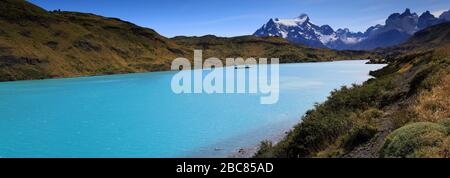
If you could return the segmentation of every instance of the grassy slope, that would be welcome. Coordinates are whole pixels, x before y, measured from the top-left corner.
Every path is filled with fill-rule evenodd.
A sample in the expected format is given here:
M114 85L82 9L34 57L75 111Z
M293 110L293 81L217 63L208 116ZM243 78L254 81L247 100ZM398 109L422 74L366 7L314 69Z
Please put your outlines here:
M116 19L102 17L91 14L87 14L67 12L48 12L27 2L19 0L6 0L0 2L0 80L14 80L91 75L161 70L168 69L171 60L180 55L186 55L188 50L159 35L151 29L142 28L130 23Z
M192 60L194 49L206 49L205 57L212 56L222 58L228 57L280 57L282 62L322 61L336 59L358 59L367 57L367 52L352 52L348 51L338 52L330 50L309 48L302 46L291 45L282 39L274 38L241 37L235 38L218 38L209 36L200 38L192 37L181 37L170 39L161 36L151 29L145 28L114 18L108 18L90 14L70 12L49 12L23 0L1 0L0 5L0 81L95 75L136 72L169 70L171 61L178 57L185 57Z
M448 132L442 131L442 127L432 123L445 122L445 118L450 117L450 23L432 27L416 34L413 38L406 43L395 48L391 48L379 52L386 55L389 65L385 68L372 73L376 78L365 82L362 86L344 87L333 92L326 102L319 104L305 115L302 122L296 126L280 143L274 145L264 141L256 157L378 157L382 156L391 157L447 157L450 149L450 128L447 123ZM397 128L402 128L393 133Z

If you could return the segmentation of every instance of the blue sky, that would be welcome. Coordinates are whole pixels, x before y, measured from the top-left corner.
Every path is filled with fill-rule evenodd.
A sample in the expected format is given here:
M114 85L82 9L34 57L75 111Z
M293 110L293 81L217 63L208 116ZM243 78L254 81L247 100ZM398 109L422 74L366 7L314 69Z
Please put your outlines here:
M221 36L231 36L248 35L254 32L271 18L277 17L282 18L293 18L305 13L309 15L313 23L319 25L328 24L335 29L347 27L353 31L363 31L369 27L378 23L383 23L389 14L396 12L402 12L407 8L420 14L427 10L437 14L450 8L450 0L30 0L31 2L49 10L59 9L69 11L88 12L110 17L117 17L139 25L154 29L164 36L171 37L179 35L198 36L210 34Z

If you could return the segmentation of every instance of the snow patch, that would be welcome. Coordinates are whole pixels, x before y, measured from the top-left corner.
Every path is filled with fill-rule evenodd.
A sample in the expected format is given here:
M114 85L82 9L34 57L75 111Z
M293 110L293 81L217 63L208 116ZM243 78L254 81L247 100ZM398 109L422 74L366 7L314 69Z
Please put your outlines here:
M330 35L325 35L319 32L315 31L315 33L320 42L324 44L328 44L328 43L336 41L338 39L335 33L334 33Z
M345 38L341 38L341 41L346 44L355 44L360 42L364 40L365 38L348 37L347 37Z
M307 18L296 18L294 19L275 19L275 23L279 24L280 25L291 27L294 26L298 26L304 23L309 19Z

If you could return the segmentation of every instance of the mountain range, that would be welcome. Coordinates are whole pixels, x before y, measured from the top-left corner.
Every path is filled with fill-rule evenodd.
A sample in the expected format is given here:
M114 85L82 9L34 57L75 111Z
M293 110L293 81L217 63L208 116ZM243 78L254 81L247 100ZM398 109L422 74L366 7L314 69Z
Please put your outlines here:
M411 13L410 9L406 9L403 13L395 13L390 15L385 22L385 25L377 25L369 27L365 32L351 32L348 28L335 30L328 25L324 25L320 26L313 23L308 15L303 14L296 18L292 19L283 19L275 18L271 19L253 34L256 36L262 37L269 36L277 36L282 37L293 43L302 44L322 48L328 48L340 50L369 50L381 47L386 47L400 44L404 42L412 36L416 32L431 26L445 22L450 21L450 10L443 13L440 17L436 17L427 11L419 16L415 13Z

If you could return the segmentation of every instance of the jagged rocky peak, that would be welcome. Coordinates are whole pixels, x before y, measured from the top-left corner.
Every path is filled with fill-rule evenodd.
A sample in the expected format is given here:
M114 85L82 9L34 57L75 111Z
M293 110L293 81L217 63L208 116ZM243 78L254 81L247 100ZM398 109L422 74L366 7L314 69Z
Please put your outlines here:
M411 13L410 9L407 8L402 14L396 13L393 14L386 20L386 24L387 30L392 30L394 29L399 31L403 31L411 35L415 33L417 30L417 25L419 17L416 13Z
M328 25L322 25L320 28L321 33L323 34L330 35L334 33L334 31L332 27Z
M431 11L426 11L419 17L417 26L419 29L423 29L432 25L434 25L438 23L438 19L433 15L429 12Z
M412 16L413 15L410 10L409 8L405 8L407 9L400 15L403 16ZM413 14L418 15L416 13Z
M379 30L380 29L384 28L384 26L379 24L377 24L377 25L369 27L365 32L364 34L367 36L373 35L374 33L375 32Z
M447 21L450 21L450 10L443 12L439 17L439 19Z
M351 31L347 28L343 28L345 29L338 29L336 32L339 34L343 34L348 33Z
M427 11L423 13L420 17L421 18L434 18L436 17L432 14L431 13L431 12L427 10Z
M402 14L398 13L394 13L390 15L386 21L386 24L390 24L391 23L396 21L394 20L411 19L418 19L418 15L415 13L411 13L410 9L408 7Z
M310 20L309 16L306 14L304 13L302 14L295 19L297 19L301 20L308 21Z

